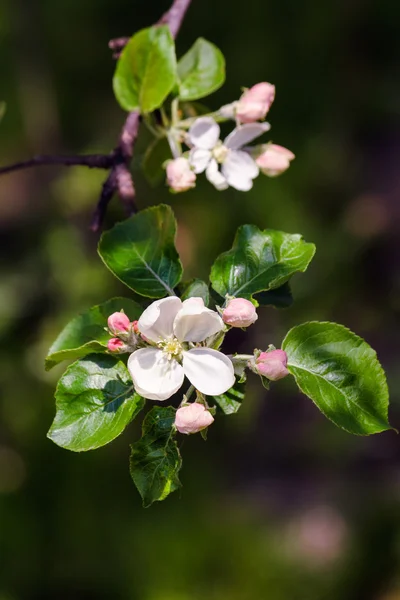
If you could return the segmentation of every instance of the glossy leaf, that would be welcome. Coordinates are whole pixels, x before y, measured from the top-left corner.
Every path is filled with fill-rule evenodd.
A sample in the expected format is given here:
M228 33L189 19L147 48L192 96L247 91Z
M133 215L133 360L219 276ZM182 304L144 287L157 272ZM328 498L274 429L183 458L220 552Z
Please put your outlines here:
M123 310L131 321L136 320L139 318L143 310L137 303L132 300L124 298L114 298L102 304L93 307L78 316L69 322L57 338L51 347L45 361L45 369L49 370L58 363L64 360L74 360L95 352L105 352L107 348L107 343L111 336L106 330L108 316L115 312Z
M212 268L210 277L213 288L223 297L227 294L238 297L252 299L253 294L278 288L288 281L293 274L299 271L304 272L307 268L315 253L315 244L306 243L299 234L290 234L273 230L259 230L255 225L244 225L238 229L232 249L220 255L215 262Z
M110 442L117 437L144 406L144 400L134 392L132 382L128 371L124 363L113 356L101 355L91 355L72 364L61 378L56 389L56 416L48 433L48 437L59 446L77 452L90 450L98 448Z
M202 38L198 38L192 47L180 60L178 64L179 90L179 95L182 100L195 100L207 96L222 86L225 80L225 60L221 51L213 44Z
M140 110L144 114L159 108L177 83L177 70L174 41L168 26L164 25L144 29L133 35L123 50L118 61L113 81L114 92L117 99L122 108L128 111Z
M133 480L142 498L144 507L150 506L153 502L163 500L172 492L181 486L178 475L182 462L178 447L174 437L176 432L173 427L176 410L172 407L154 407L146 416L143 423L142 438L137 442L131 445L130 472Z
M203 281L199 279L194 279L188 282L183 282L178 288L179 294L182 300L185 300L192 297L199 297L203 299L205 306L208 306L210 298L208 285Z
M293 328L287 335L282 345L288 356L288 369L294 376L301 391L312 399L322 413L338 426L351 433L362 435L377 433L391 428L388 421L388 390L385 375L374 350L362 339L343 326L334 323L322 322L309 322Z
M176 232L176 223L171 207L164 205L160 205L145 210L118 224L102 235L99 245L99 253L106 266L124 283L140 295L152 298L160 298L173 293L173 289L180 281L182 274L182 266L174 244Z
M227 415L237 413L241 406L245 396L245 382L236 382L235 385L223 394L218 396L214 396L213 398L221 410Z

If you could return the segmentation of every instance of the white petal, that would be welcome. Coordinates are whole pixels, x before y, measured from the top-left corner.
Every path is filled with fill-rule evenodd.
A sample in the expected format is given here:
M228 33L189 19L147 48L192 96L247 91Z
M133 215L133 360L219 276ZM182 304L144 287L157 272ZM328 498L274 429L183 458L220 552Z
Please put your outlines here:
M220 128L214 119L210 117L200 117L193 123L188 132L188 136L190 143L194 146L202 149L211 150L216 144L219 139L220 133Z
M175 360L169 360L166 354L160 350L153 348L142 348L132 353L128 360L128 369L131 375L136 392L145 398L155 400L165 400L171 397L182 386L184 379L184 371L182 366Z
M196 174L204 172L212 157L212 151L199 148L193 148L189 154L189 161L194 170Z
M186 376L195 388L205 395L218 395L223 393L232 387L235 383L235 379L233 365L230 359L219 351L209 348L195 348L183 354L183 368Z
M249 143L270 129L270 123L250 123L238 127L233 130L227 137L224 142L224 145L229 148L234 150L239 148Z
M226 189L229 187L224 176L223 176L219 170L217 161L214 158L209 164L206 170L206 176L209 181L215 186L215 188L221 191Z
M181 341L196 342L200 342L224 329L224 324L222 319L217 312L211 310L205 307L203 301L199 298L191 298L184 302L182 308L178 313L174 322L174 335Z
M229 185L234 188L241 191L247 191L251 189L253 184L252 180L259 175L259 169L253 158L243 151L230 151L222 166L222 172Z
M176 316L182 306L181 300L175 296L171 296L154 302L144 311L138 321L138 327L140 332L148 339L154 342L162 340L173 333L173 323Z

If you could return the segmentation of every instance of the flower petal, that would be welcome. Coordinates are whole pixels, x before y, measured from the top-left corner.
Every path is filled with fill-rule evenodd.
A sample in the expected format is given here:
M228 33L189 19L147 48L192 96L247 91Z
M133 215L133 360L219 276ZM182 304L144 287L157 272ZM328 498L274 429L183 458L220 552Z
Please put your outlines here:
M191 145L202 149L211 150L216 144L219 139L220 133L220 128L214 119L210 117L200 117L193 123L188 132L188 138Z
M270 123L250 123L238 127L233 130L227 137L224 141L224 145L229 148L234 150L239 148L249 143L270 129Z
M176 316L174 323L174 334L180 341L195 342L200 342L224 329L224 324L222 319L218 313L205 307L201 298L191 298L183 302L182 308Z
M153 302L142 314L138 321L138 326L140 333L153 342L157 342L164 339L173 333L173 323L176 316L182 306L181 300L175 296L171 296L166 298Z
M209 150L198 148L193 148L189 154L189 160L190 164L193 168L193 169L196 174L204 172L210 162L212 155L211 151Z
M218 395L224 393L234 385L235 379L233 365L230 359L219 351L209 348L195 348L183 354L183 368L186 376L195 388L205 395Z
M226 189L229 187L224 176L223 176L219 170L217 161L214 159L212 159L209 164L206 170L206 176L209 182L213 184L217 190L221 191Z
M169 360L165 353L155 348L142 348L132 353L128 360L128 369L131 375L136 392L145 398L153 400L165 400L171 397L182 386L184 379L184 371L182 366L175 360Z
M253 158L243 151L230 151L222 166L222 173L229 185L234 188L241 191L247 191L251 189L253 184L252 180L259 175L259 169Z

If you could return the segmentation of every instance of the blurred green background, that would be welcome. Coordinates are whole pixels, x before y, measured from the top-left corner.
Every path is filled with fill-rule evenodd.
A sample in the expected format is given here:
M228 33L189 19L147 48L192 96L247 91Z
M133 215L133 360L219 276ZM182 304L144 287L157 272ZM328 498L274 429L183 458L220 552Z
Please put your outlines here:
M198 435L182 441L184 490L144 511L128 473L128 444L139 436L139 424L132 424L120 439L98 451L77 455L54 446L45 436L54 415L53 391L62 367L45 374L42 364L46 351L61 327L77 312L125 291L103 266L95 251L98 237L87 228L105 173L54 167L16 173L0 178L0 333L0 600L140 600L400 600L400 441L393 431L369 438L352 437L325 420L289 379L265 391L251 378L248 397L239 414L217 421L210 431L206 445ZM265 308L255 329L233 335L234 349L244 352L273 343L278 346L289 327L308 319L333 320L343 323L373 344L388 374L392 402L389 416L393 425L400 427L399 320L400 299L399 44L400 4L390 0L282 1L194 0L177 43L180 55L201 35L221 47L227 58L227 84L208 101L212 109L237 98L241 87L265 80L276 84L277 96L269 116L272 139L297 154L288 173L277 179L258 178L251 193L217 192L205 181L186 194L171 196L164 185L152 190L138 171L135 175L139 207L170 201L180 224L178 244L188 276L207 277L213 258L231 245L236 226L245 222L302 234L317 245L317 254L307 274L294 278L295 305L285 312ZM1 96L8 108L0 127L0 159L3 164L39 153L108 152L114 145L125 115L114 102L111 84L114 65L107 41L155 22L169 1L121 0L0 0ZM124 217L114 199L106 227Z

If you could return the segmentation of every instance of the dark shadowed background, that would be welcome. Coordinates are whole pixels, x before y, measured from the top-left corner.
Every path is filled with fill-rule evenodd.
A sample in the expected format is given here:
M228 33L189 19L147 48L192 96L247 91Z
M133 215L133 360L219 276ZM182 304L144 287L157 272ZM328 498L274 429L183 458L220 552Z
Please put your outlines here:
M266 392L253 377L247 399L239 414L215 422L205 444L198 435L182 441L184 490L144 511L128 473L128 444L139 436L139 424L132 424L118 440L98 451L77 455L58 448L45 437L54 414L53 391L62 367L45 374L42 359L60 328L77 312L125 291L103 266L95 251L98 237L87 228L105 173L55 167L22 172L0 178L0 333L0 600L265 600L400 600L400 444L394 431L368 438L353 437L326 421L308 399L300 395L289 378ZM400 427L399 313L400 299L399 51L400 5L392 0L280 1L194 0L176 45L180 55L201 35L221 47L227 58L227 84L207 101L212 109L239 97L241 87L265 80L276 84L277 96L270 113L272 139L297 154L288 173L275 180L260 177L247 195L231 190L219 194L203 179L194 192L172 196L163 185L152 190L138 171L135 175L139 207L170 201L180 225L178 244L187 275L206 278L215 256L230 247L236 227L245 222L301 234L317 244L317 254L307 274L294 278L295 305L286 311L264 309L254 329L236 335L235 349L246 352L280 342L289 327L308 319L333 320L347 325L374 346L388 374L392 402L389 416L393 425ZM114 64L107 41L153 23L168 6L168 0L0 0L1 99L7 103L7 112L0 125L0 159L2 164L38 153L104 152L114 147L124 116L114 100L111 85ZM114 201L106 226L124 217Z

